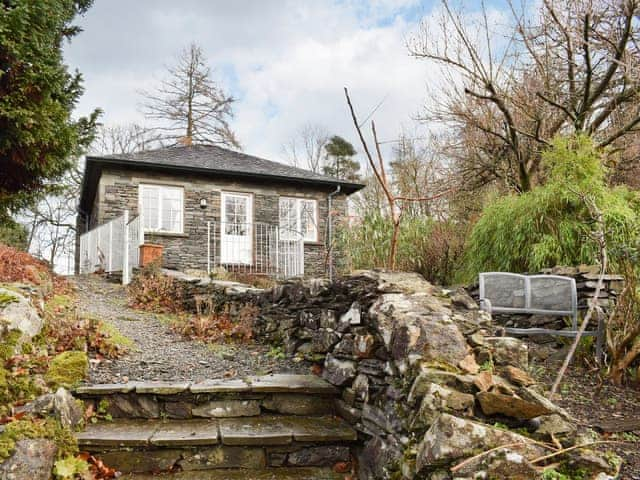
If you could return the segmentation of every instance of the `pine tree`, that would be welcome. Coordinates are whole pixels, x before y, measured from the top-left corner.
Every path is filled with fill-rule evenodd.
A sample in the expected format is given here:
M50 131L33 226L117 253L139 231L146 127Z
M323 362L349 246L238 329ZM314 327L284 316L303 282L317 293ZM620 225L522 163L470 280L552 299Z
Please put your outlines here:
M73 165L73 158L92 138L99 110L94 111L89 118L72 119L71 113L82 92L82 78L79 72L71 73L63 62L62 43L79 33L81 29L70 24L78 14L83 14L91 6L91 0L50 0L44 1L14 0L0 4L0 224L8 217L9 212L23 206L26 202L43 193L47 185L60 178Z
M332 136L325 147L326 153L326 163L323 169L324 174L339 179L354 182L360 181L359 171L360 165L358 161L351 158L357 154L352 144L339 136Z

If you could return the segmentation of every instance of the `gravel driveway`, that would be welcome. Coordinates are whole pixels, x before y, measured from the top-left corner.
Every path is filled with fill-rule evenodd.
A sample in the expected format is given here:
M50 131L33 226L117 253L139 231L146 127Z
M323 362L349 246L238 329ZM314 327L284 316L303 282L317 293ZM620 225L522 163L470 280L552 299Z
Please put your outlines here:
M114 326L124 335L132 340L135 346L121 358L112 361L105 360L91 368L90 377L91 383L107 383L131 380L179 380L200 381L208 378L239 377L272 373L309 373L310 364L293 362L289 359L276 359L266 355L270 347L261 345L207 344L186 339L170 330L168 326L160 320L161 316L132 309L127 305L126 290L122 285L111 283L96 275L82 275L74 278L77 284L80 311L97 317Z

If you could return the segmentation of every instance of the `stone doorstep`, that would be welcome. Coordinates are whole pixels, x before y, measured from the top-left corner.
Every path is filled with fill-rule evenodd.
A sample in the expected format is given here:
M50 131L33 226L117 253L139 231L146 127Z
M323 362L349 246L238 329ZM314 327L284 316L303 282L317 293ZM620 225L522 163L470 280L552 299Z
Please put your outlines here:
M230 469L199 471L186 471L163 475L141 474L131 474L120 477L121 479L140 480L156 480L164 478L175 480L344 480L345 474L334 473L330 468L286 468L280 467L279 468L256 470L257 469Z
M357 432L343 420L335 417L306 417L267 415L258 417L232 418L213 420L122 420L88 425L84 431L76 434L79 445L83 447L136 447L153 445L165 447L215 445L219 443L226 445L287 445L293 442L348 442L357 440Z
M263 376L254 376L243 379L213 379L194 384L187 382L133 382L118 384L101 384L81 386L75 389L75 393L80 396L102 396L120 393L131 393L165 395L173 395L187 391L195 394L202 393L242 393L246 392L259 393L300 393L334 395L339 393L338 389L319 377L312 375L275 374Z

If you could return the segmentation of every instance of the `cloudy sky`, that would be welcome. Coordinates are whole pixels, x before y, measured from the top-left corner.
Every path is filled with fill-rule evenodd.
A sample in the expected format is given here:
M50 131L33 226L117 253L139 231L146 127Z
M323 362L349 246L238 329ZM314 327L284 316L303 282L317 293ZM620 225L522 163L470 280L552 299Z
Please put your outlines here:
M84 31L65 48L66 63L84 73L86 91L78 107L78 114L86 114L96 107L104 109L103 123L110 125L145 122L139 110L139 89L152 89L163 77L166 65L172 64L180 50L193 41L203 48L220 83L237 98L233 126L246 152L276 160L284 160L283 146L305 123L319 124L357 144L342 90L347 85L362 118L383 100L375 116L382 140L393 139L403 128L416 133L415 119L427 101L427 84L437 81L437 70L429 63L409 57L406 42L418 34L421 20L433 18L437 13L437 0L276 0L193 1L157 0L95 0L94 5L79 22Z

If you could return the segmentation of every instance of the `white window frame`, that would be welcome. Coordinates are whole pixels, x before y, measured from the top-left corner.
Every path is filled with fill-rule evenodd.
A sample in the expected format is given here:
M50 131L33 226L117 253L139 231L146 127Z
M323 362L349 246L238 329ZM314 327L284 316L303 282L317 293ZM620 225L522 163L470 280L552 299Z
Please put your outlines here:
M145 232L163 234L184 234L184 188L181 186L140 183L138 187L138 203L139 213L142 217L144 212L143 205L143 190L148 189L158 191L158 215L155 224L158 228L153 228L145 227L145 219L142 218L142 225ZM165 230L161 228L163 211L162 212L163 200L162 193L169 190L179 191L180 195L181 208L180 209L180 226L179 230Z
M279 225L281 222L280 214L281 202L284 200L295 202L296 218L296 231L302 234L302 202L313 202L313 217L314 233L313 237L307 236L305 231L302 240L307 243L314 243L318 242L319 229L318 220L318 202L316 199L300 197L281 196L279 199L278 211L279 215Z

